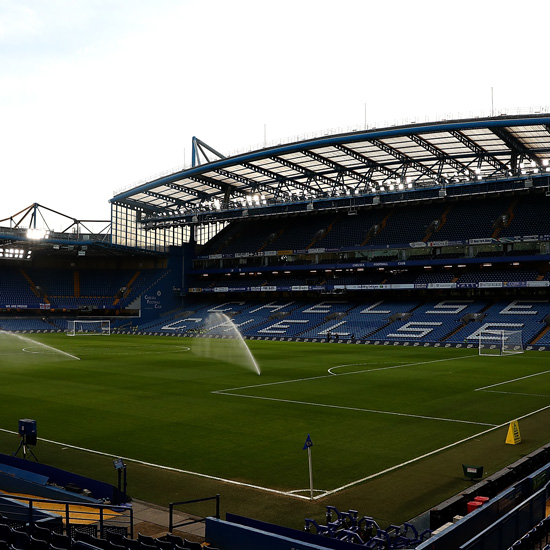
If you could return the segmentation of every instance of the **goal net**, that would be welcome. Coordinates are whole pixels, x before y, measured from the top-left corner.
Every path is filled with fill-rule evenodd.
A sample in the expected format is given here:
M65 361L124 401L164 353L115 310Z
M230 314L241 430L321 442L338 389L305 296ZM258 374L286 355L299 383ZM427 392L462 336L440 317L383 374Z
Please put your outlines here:
M524 352L522 337L522 331L498 330L481 330L478 335L478 345L479 355L507 355L520 354Z
M67 334L68 336L83 335L110 335L111 331L110 320L68 320Z

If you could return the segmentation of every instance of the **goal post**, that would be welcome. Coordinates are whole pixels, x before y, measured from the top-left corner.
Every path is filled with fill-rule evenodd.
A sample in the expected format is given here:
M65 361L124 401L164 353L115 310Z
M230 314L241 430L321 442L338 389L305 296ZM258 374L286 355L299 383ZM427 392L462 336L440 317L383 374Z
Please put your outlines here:
M521 330L502 330L489 329L479 331L477 336L478 340L478 349L479 355L497 355L499 356L512 355L524 353L524 350Z
M86 335L111 335L111 329L110 320L68 320L67 332L67 336Z

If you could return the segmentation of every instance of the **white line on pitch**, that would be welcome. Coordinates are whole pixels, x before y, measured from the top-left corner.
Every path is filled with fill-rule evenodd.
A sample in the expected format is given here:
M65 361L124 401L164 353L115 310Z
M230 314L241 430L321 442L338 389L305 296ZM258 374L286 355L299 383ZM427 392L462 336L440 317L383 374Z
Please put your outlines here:
M219 390L213 391L210 393L218 394L238 390L254 388L285 384L327 378L334 376L345 376L394 369L442 362L475 357L475 356L468 355L464 356L413 363L407 363L385 367L375 368L336 374L331 373L327 375L323 375L311 377L273 382L260 384L229 388L225 390ZM370 363L354 363L356 364L339 365L331 368L331 369L339 367L366 365Z
M530 397L540 397L549 398L550 396L550 395L546 394L536 394L530 393L514 392L510 392L495 390L484 390L485 393L495 393L509 395L529 396Z
M309 496L297 495L293 491L287 492L232 480L209 475L185 470L151 463L130 458L76 446L42 438L40 440L56 445L111 458L120 458L130 462L164 470L205 478L230 484L259 490L283 496L288 496L305 500L310 500ZM508 425L510 421L495 426L464 439L453 443L402 463L352 482L338 488L328 491L313 498L316 500L341 491L351 487L425 458L500 428ZM538 413L550 408L550 405L514 419L518 421ZM17 432L0 428L1 432L17 435Z
M508 425L512 421L508 421L504 423L468 437L435 450L402 463L354 481L335 489L328 491L322 495L314 497L315 500L340 492L351 487L370 480L413 463L463 443L475 438L481 436ZM537 410L526 414L513 420L518 420L518 421L541 412L550 408L550 404Z
M489 385L475 389L475 391L480 391L484 390L498 386L503 385L510 383L537 376L550 373L550 370L549 370L541 372L513 379Z
M40 438L40 440L48 443L67 448L111 458L121 458L126 461L163 470L204 478L238 486L255 489L283 496L289 496L306 500L310 500L309 496L294 494L288 492L237 481L210 475L181 469L152 463L118 455L113 455L108 453L51 440ZM0 428L0 431L12 434L17 435L17 432Z
M429 420L451 422L477 425L495 427L495 424L448 418L436 417L396 412L362 408L327 404L294 400L257 396L242 394L238 394L226 392L216 392L222 395L241 397L255 399L288 403L302 405L330 408L378 414L390 415Z

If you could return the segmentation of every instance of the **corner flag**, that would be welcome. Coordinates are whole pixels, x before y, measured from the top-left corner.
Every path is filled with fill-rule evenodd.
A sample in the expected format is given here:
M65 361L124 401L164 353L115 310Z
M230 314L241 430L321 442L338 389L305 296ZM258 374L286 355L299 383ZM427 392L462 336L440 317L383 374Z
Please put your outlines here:
M310 486L310 500L313 500L313 481L312 464L311 447L314 446L309 433L304 444L303 449L308 451L309 476Z

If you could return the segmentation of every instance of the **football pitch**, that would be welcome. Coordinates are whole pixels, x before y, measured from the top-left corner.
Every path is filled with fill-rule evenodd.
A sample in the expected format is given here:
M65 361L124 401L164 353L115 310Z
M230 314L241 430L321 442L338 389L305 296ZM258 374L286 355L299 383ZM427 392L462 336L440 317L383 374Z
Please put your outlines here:
M451 450L462 450L457 462L438 466L438 474L429 481L434 506L448 495L436 495L432 486L460 477L460 461L482 460L488 473L507 464L548 441L545 433L522 433L525 442L516 446L504 445L508 424L515 419L522 425L545 414L550 405L550 371L546 353L531 352L507 357L478 356L476 349L437 348L256 341L247 342L261 372L260 376L244 349L233 340L118 335L70 338L63 334L21 335L1 333L0 388L2 444L5 455L17 450L17 419L36 419L39 441L35 452L40 456L43 444L48 446L47 457L56 465L77 471L84 462L77 460L73 466L55 455L71 450L105 462L122 456L130 466L147 468L148 477L183 475L197 492L201 486L222 494L247 489L268 509L271 503L306 502L312 511L349 497L350 507L376 517L376 511L363 508L360 493L371 480L387 479L391 486L391 475L420 464L429 469L430 459ZM308 433L311 437L315 509L310 500L307 451L302 450ZM156 497L160 505L179 499L164 490ZM152 489L146 495L134 494L130 477L129 493L138 498L151 498ZM274 520L266 511L259 519Z

